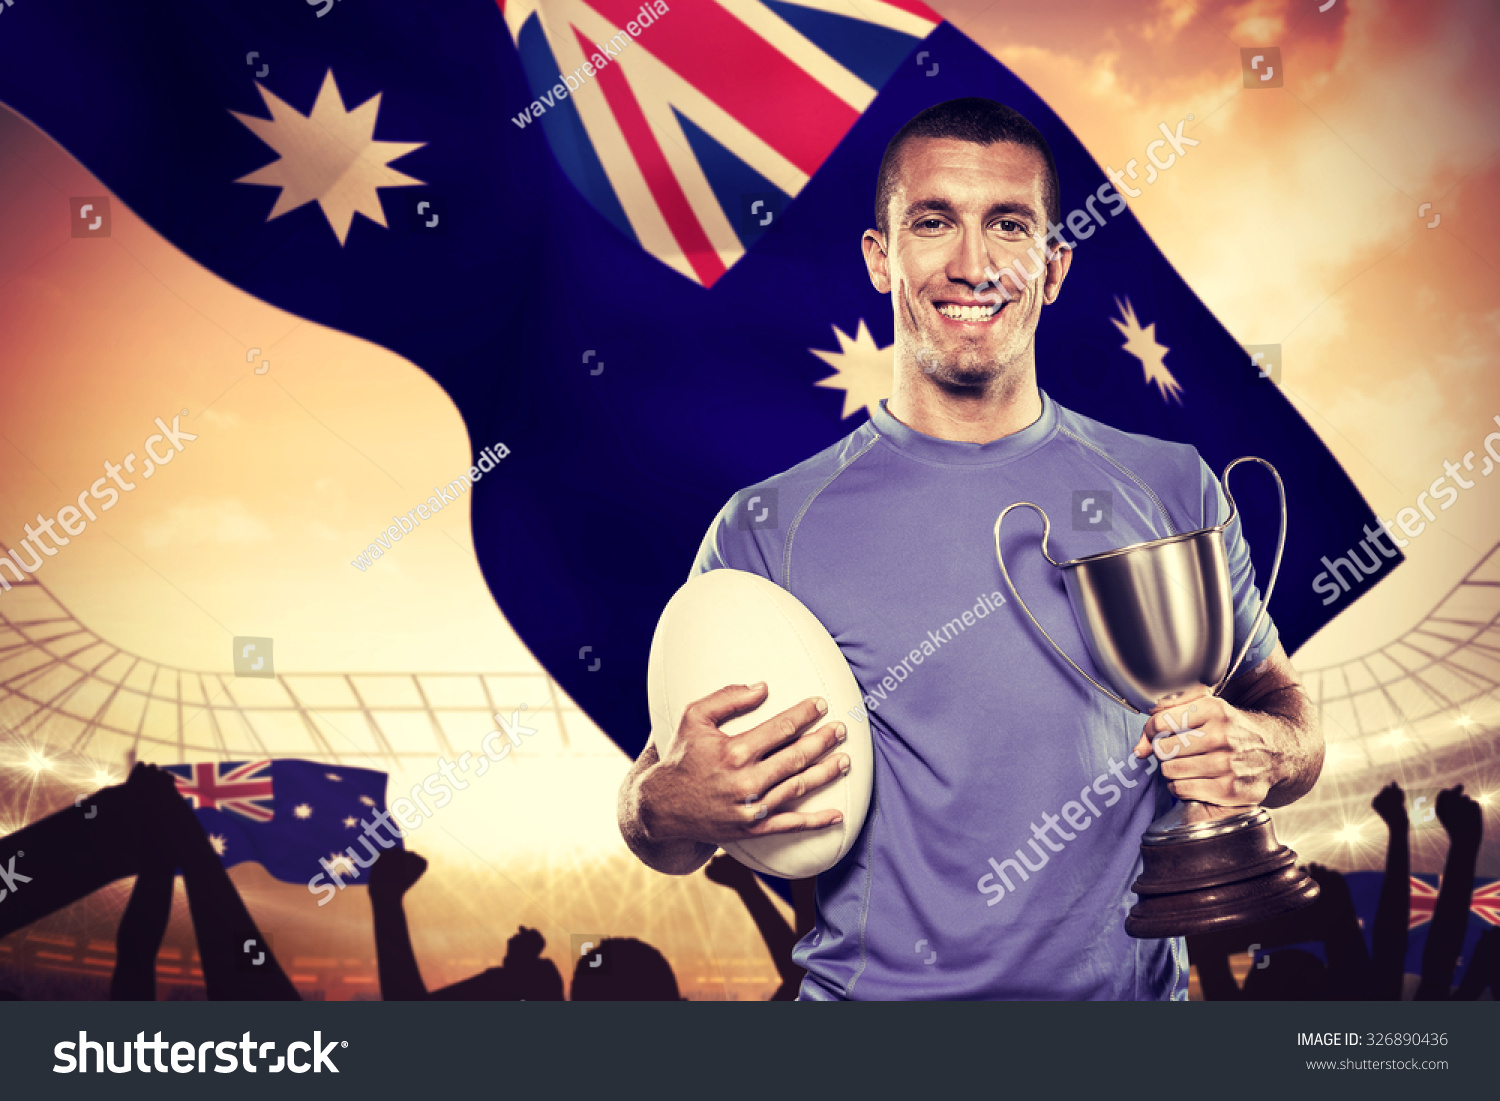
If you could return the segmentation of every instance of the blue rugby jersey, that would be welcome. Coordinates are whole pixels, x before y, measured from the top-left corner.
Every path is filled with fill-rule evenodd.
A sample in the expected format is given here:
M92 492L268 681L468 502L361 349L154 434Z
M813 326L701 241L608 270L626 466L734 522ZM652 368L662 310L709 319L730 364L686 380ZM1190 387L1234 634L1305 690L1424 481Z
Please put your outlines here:
M1187 958L1181 940L1135 940L1123 932L1144 829L1172 800L1152 761L1140 762L1131 753L1145 720L1099 693L1058 657L1012 599L995 560L992 530L997 513L1016 500L1034 501L1053 519L1049 551L1058 562L1215 524L1229 514L1218 480L1193 447L1122 432L1058 406L1043 391L1039 420L1013 435L981 445L928 437L901 424L883 408L837 445L735 496L705 536L693 573L727 567L755 572L785 587L810 608L835 639L862 689L875 743L875 794L861 835L844 861L818 878L818 922L794 951L806 974L802 999L1185 999ZM1089 657L1057 571L1040 554L1041 521L1029 510L1016 510L1005 521L1002 547L1017 590L1050 635L1095 679L1108 683ZM1239 520L1226 531L1239 649L1261 604ZM1239 670L1250 670L1274 650L1278 635L1269 615Z

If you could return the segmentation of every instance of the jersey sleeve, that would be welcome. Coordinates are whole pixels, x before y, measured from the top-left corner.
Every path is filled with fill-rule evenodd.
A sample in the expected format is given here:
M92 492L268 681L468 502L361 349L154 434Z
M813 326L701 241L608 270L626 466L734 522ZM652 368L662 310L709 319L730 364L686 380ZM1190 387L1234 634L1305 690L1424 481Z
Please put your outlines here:
M753 573L779 584L775 563L775 550L764 543L760 537L762 532L737 525L735 521L738 512L736 505L744 493L735 495L721 510L705 534L688 578L717 569L730 568ZM769 529L773 535L777 529Z
M1249 547L1244 535L1242 513L1237 513L1234 522L1225 529L1224 536L1233 597L1235 632L1233 654L1238 655L1262 605L1262 595L1257 585ZM1200 457L1199 461L1203 503L1202 527L1220 524L1229 514L1230 507L1219 480ZM1267 613L1244 659L1234 671L1235 677L1251 671L1274 651L1279 641L1279 634L1271 615ZM1263 537L1269 540L1275 536L1268 530Z

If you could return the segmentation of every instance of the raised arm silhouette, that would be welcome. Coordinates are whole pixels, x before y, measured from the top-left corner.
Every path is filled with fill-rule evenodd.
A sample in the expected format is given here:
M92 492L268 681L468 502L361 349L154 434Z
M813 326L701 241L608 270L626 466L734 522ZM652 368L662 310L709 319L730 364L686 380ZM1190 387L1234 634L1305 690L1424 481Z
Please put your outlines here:
M1372 803L1373 808L1386 824L1389 835L1385 867L1372 933L1372 959L1369 997L1373 1000L1402 1000L1405 962L1407 951L1411 894L1409 828L1405 794L1397 783L1391 782L1377 794Z
M49 915L111 882L133 874L139 877L118 932L117 970L110 987L113 997L155 998L155 959L170 908L173 868L183 876L209 1000L301 1000L262 937L190 806L181 796L171 775L150 764L135 764L125 783L100 790L0 840L0 864L24 853L29 867L46 868L48 873L30 877L0 911L0 937Z
M1319 885L1320 895L1316 903L1327 964L1326 984L1322 996L1334 1000L1363 1000L1368 998L1371 973L1371 962L1358 917L1346 880L1338 871L1314 863L1308 865L1309 873Z
M428 995L411 942L404 906L404 895L426 871L428 864L424 857L399 847L382 852L370 873L369 891L377 953L378 974L383 1000L425 1000Z
M143 854L142 864L118 927L116 937L116 962L110 986L110 999L122 1001L154 1001L156 997L156 965L158 952L169 922L176 877L172 865L157 853Z
M136 792L146 845L163 860L170 860L182 873L203 970L206 992L209 1000L302 1000L258 929L190 805L179 795L173 776L149 764L137 764L124 786Z
M792 961L792 951L802 930L796 930L781 915L753 871L726 854L720 854L712 859L704 870L709 881L735 890L746 907L764 941L782 982L768 1000L775 1001L795 1001L805 970ZM793 883L795 900L799 889L804 893L812 888L815 880L800 880ZM800 905L794 913L801 918Z
M1454 972L1467 929L1476 866L1483 835L1483 812L1479 804L1463 793L1463 784L1439 792L1436 802L1436 814L1449 836L1449 850L1423 955L1421 980L1415 996L1415 1000L1444 1000L1450 997Z
M429 993L416 960L404 907L404 896L428 869L427 861L418 854L395 847L381 853L370 873L369 891L374 921L379 976L384 1000L428 1000L563 1001L563 981L555 964L540 955L546 943L539 931L522 926L508 941L507 953L500 966Z

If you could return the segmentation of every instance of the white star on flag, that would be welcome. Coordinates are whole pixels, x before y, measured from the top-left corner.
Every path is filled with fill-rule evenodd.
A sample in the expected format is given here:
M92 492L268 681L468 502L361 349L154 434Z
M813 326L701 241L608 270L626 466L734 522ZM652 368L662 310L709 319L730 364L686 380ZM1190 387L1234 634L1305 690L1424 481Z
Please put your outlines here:
M331 853L328 859L329 871L337 875L355 878L359 876L359 869L346 853Z
M894 346L878 347L861 318L854 339L850 338L835 325L833 330L840 346L839 353L812 349L808 350L838 372L817 382L817 386L845 390L842 418L847 418L863 408L872 414L878 409L880 400L889 396L894 376Z
M1145 374L1145 384L1155 383L1163 400L1174 399L1180 405L1182 388L1164 363L1164 358L1170 349L1156 341L1154 331L1155 323L1141 327L1128 297L1123 303L1117 297L1115 301L1123 320L1111 318L1116 327L1126 336L1124 350L1141 361Z
M260 84L256 85L272 117L267 119L229 112L278 153L281 158L235 181L282 188L267 221L314 201L318 202L341 246L346 243L354 214L359 212L382 227L388 228L376 188L421 185L425 183L388 167L389 162L424 146L424 142L377 141L373 137L381 97L379 93L347 112L330 68L310 113L305 117Z

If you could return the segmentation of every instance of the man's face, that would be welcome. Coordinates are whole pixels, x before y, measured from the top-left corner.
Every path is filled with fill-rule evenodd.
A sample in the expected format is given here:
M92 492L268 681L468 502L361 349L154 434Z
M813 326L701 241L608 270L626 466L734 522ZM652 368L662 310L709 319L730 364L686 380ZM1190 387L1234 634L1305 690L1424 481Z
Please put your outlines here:
M951 139L915 139L903 147L898 165L898 180L887 212L889 232L884 242L875 231L866 232L864 247L871 278L879 291L893 294L899 365L914 363L942 386L961 388L983 387L1027 361L1043 302L1054 300L1071 256L1064 252L1033 279L1025 279L1010 265L1019 260L1022 271L1033 272L1046 260L1046 164L1038 151L1008 142L985 145Z

